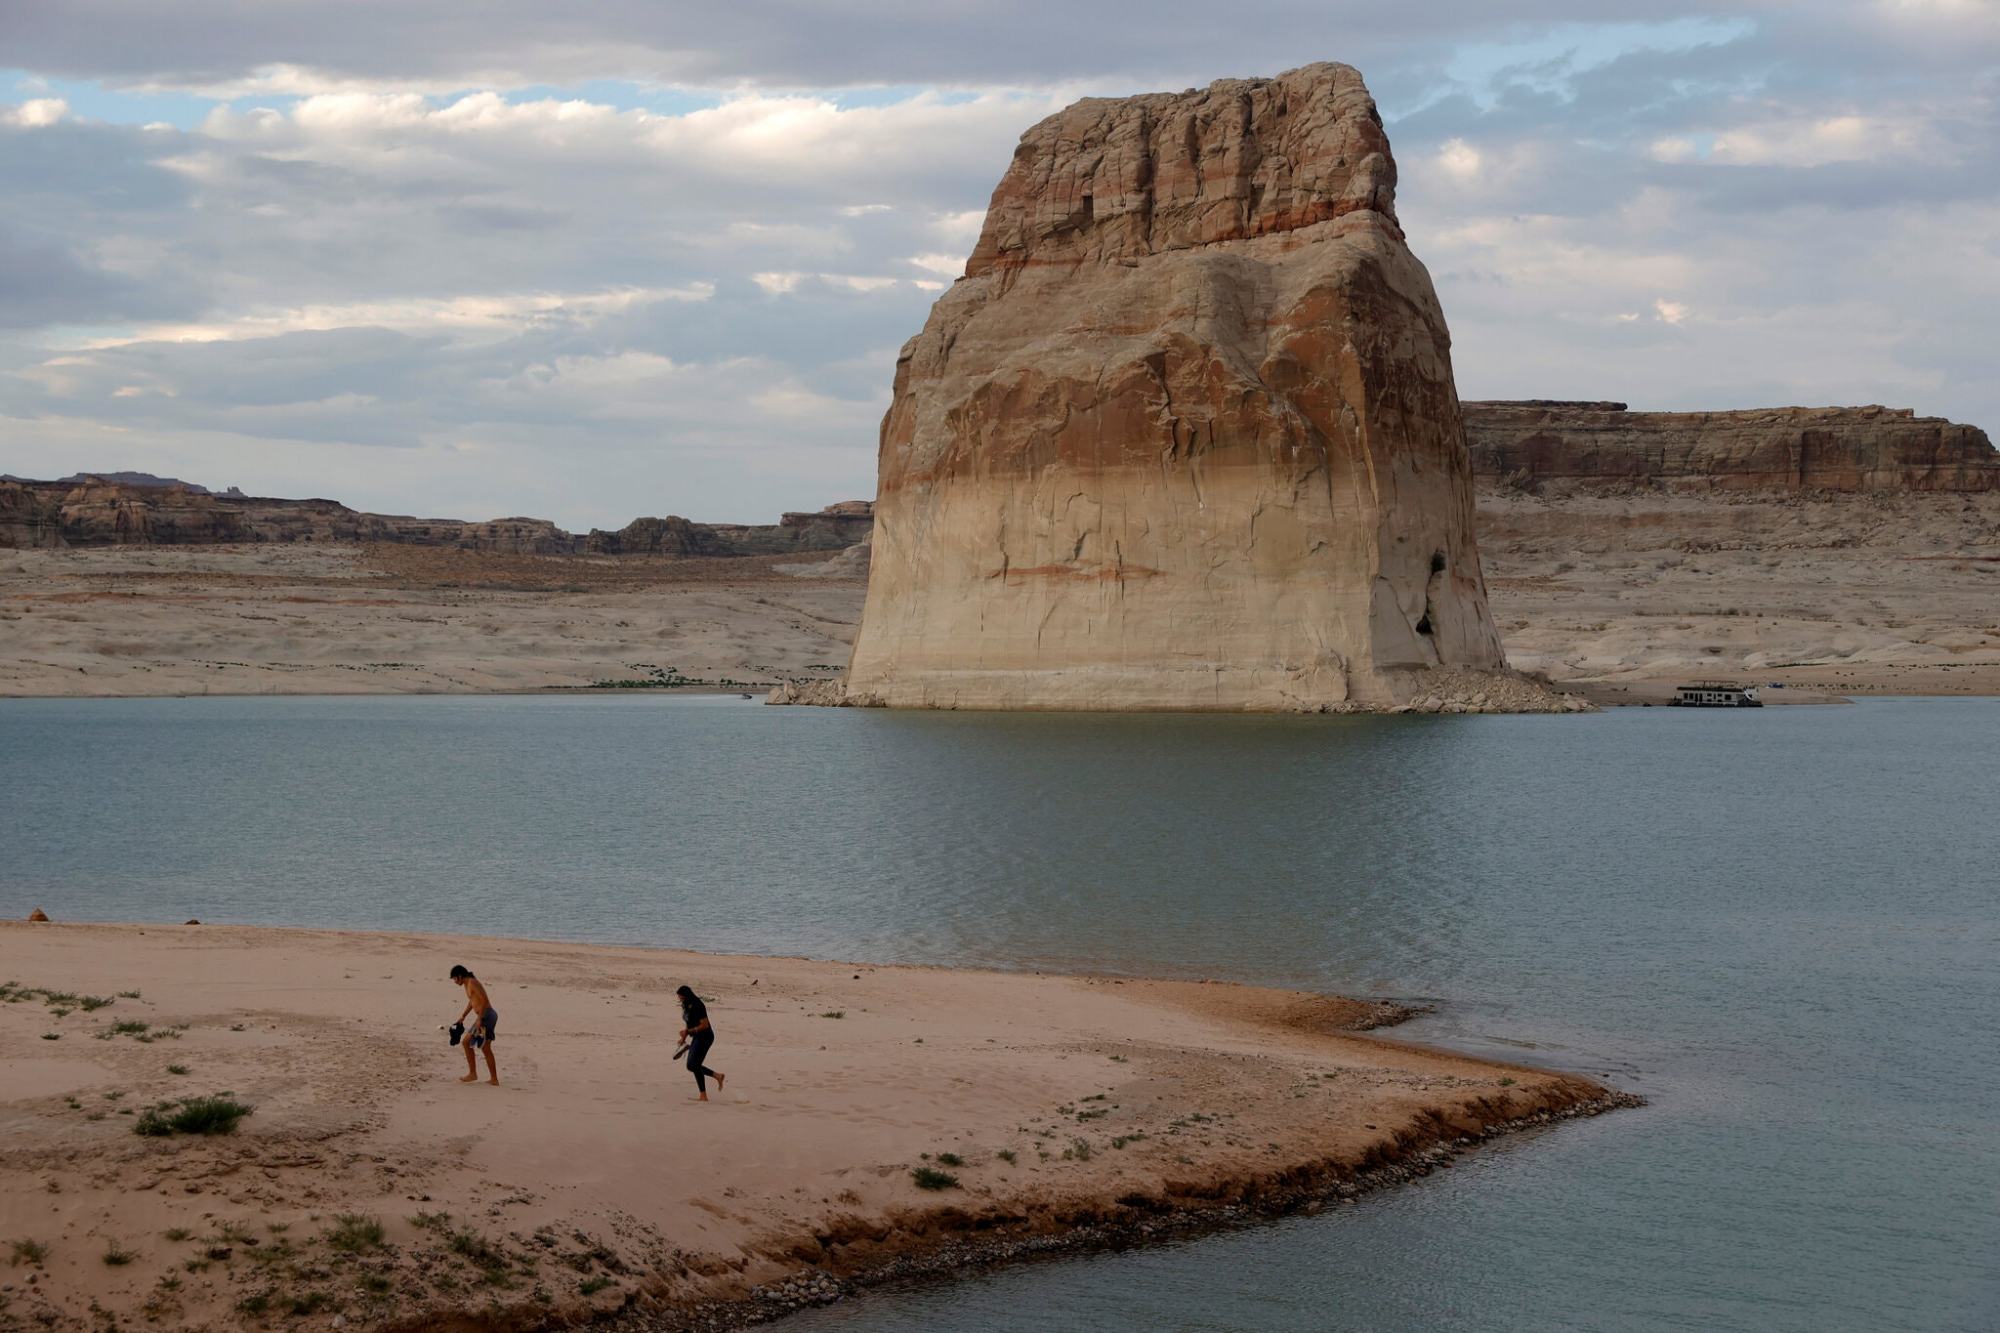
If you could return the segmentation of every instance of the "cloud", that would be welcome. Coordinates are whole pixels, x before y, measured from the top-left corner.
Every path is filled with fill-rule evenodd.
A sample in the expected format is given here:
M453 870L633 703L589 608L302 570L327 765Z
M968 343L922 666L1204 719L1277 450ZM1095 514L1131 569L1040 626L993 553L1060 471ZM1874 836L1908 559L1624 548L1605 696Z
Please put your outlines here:
M0 123L23 128L41 128L56 124L68 114L69 108L66 101L56 98L29 99L17 106L0 111Z
M1809 6L1634 0L1612 21L1586 0L1523 0L1510 6L1273 0L1242 12L1164 0L1138 28L1113 9L942 6L895 0L842 10L782 1L777 11L616 0L581 7L493 0L469 23L460 7L423 0L356 11L332 0L246 7L229 0L72 0L59 6L0 8L0 47L25 70L0 120L0 447L12 472L128 466L269 491L326 492L382 507L474 516L538 506L572 527L623 522L640 508L749 519L871 491L875 435L899 347L962 268L1021 131L1076 96L1171 88L1333 56L1361 64L1382 105L1401 169L1399 215L1439 286L1465 394L1612 397L1658 407L1882 399L1996 425L2000 403L1987 366L2000 298L2000 38L1995 6L1935 0L1831 0Z

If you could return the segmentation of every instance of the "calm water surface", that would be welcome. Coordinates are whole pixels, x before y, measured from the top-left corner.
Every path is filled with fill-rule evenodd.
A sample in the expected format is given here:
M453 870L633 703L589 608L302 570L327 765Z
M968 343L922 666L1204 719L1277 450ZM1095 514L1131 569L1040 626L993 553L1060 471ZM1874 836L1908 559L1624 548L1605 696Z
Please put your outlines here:
M1508 1142L1441 1176L1338 1212L1159 1250L1032 1266L933 1291L867 1299L799 1321L800 1329L2000 1329L2000 834L1994 827L2000 701L1918 700L1738 713L1625 710L1587 718L1286 719L957 715L782 709L696 699L391 698L0 702L0 915L44 904L59 918L184 920L473 931L740 951L1239 979L1435 1001L1411 1035L1596 1072L1652 1098L1651 1107Z

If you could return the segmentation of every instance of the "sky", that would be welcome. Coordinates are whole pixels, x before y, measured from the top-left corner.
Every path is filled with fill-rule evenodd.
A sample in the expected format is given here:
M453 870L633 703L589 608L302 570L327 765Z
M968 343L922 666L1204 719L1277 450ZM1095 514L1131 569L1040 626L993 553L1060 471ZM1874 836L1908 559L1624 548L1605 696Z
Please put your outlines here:
M328 496L373 511L471 518L532 514L580 530L653 514L752 522L873 493L876 437L898 350L962 266L1019 133L1075 98L1191 87L1332 58L1360 67L1381 107L1400 169L1398 213L1449 319L1461 396L1612 398L1655 410L1881 402L2000 429L2000 0L1432 0L1154 0L1149 4L840 0L684 4L671 0L61 0L0 1L0 472L37 476L133 468L263 495Z

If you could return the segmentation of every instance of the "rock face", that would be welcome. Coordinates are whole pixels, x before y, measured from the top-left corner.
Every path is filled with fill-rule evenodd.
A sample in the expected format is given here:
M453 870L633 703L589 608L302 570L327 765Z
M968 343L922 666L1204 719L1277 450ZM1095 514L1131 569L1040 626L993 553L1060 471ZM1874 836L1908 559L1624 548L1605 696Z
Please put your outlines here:
M903 348L882 433L871 579L847 685L856 702L952 707L1271 710L1393 706L1421 696L1425 668L1504 666L1473 541L1472 492L1444 321L1426 271L1407 248L1394 211L1395 166L1374 103L1355 69L1320 63L1269 79L1227 80L1181 94L1083 100L1026 132L997 190L964 276L936 304L922 333Z
M1880 406L1841 408L1786 408L1712 412L1630 412L1623 403L1537 400L1464 403L1467 443L1476 474L1525 481L1559 480L1661 480L1688 488L1972 492L2000 490L2000 455L1979 428Z

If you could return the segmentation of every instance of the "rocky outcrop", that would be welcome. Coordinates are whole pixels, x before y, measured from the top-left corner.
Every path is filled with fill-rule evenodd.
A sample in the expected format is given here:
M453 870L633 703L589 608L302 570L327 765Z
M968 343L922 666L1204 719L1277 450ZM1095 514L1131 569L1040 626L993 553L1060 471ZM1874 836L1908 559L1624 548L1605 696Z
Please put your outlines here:
M64 545L59 512L32 486L9 481L0 481L0 548L23 549L57 548Z
M669 556L737 556L776 552L837 550L867 539L872 520L869 502L841 502L815 514L787 513L776 525L710 525L675 517L641 518L617 531L574 536L547 519L516 517L474 522L365 513L331 500L259 498L183 486L113 482L92 475L76 482L0 481L0 548L127 545L378 542L438 546L511 554L639 554Z
M1631 412L1624 403L1530 400L1463 403L1470 458L1477 475L1521 483L1563 479L1594 481L1661 481L1687 488L1971 492L2000 490L2000 456L1979 428L1885 407L1786 408L1712 412Z
M676 515L662 518L641 517L618 531L592 530L584 540L583 547L586 553L611 555L636 554L686 556L726 555L730 553L711 527L696 524Z
M881 437L872 574L848 681L850 698L899 706L1249 710L1387 708L1422 697L1429 667L1501 668L1472 529L1472 492L1444 322L1427 273L1406 246L1394 209L1395 166L1373 101L1355 69L1321 63L1269 79L1227 80L1184 93L1081 101L1026 132L997 191L963 278L935 304L923 332L903 348Z
M713 525L713 529L732 554L782 554L843 549L867 540L872 532L874 505L868 501L839 502L814 513L785 512L777 525Z

